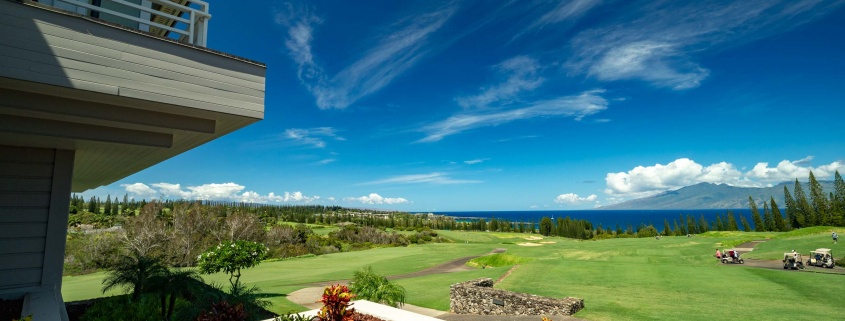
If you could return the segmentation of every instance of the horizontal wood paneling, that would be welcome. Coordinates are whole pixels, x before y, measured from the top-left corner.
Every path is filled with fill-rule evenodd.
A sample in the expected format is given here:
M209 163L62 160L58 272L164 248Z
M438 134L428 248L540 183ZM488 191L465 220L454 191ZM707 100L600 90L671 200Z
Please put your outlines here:
M53 170L52 165L43 163L36 163L14 162L10 161L4 162L0 161L0 177L13 178L11 177L34 178L45 178L49 179L52 175Z
M34 222L47 222L48 216L48 206L42 207L0 207L0 223L11 223Z
M36 149L7 146L0 146L0 162L22 162L31 163L50 164L52 166L56 151L48 149Z
M36 286L40 285L42 270L41 268L29 268L25 269L7 270L0 272L0 289L7 288L19 288L31 286Z
M14 4L0 3L9 10L0 11L0 76L8 77L106 93L111 93L117 88L117 95L240 115L263 118L264 106L264 67L216 54L155 39L81 19Z
M0 239L28 238L31 237L44 237L46 234L47 223L35 223L27 222L25 223L5 223L0 226Z
M0 186L0 193L11 191L29 192L44 191L49 191L52 181L48 178L43 179L37 178L33 178L9 177L0 175L0 179L5 180Z
M0 253L7 254L34 253L43 253L45 244L45 240L42 238L19 238L17 239L0 239Z
M0 192L0 206L31 207L43 206L49 203L50 193L18 193Z

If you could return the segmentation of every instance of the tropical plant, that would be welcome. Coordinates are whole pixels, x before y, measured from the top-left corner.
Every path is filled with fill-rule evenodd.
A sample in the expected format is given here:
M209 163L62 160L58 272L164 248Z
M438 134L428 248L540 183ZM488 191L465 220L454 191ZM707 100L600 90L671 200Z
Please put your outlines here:
M184 298L193 295L198 289L198 284L203 283L202 279L196 271L191 269L185 269L181 270L175 269L164 269L162 272L152 277L150 280L149 290L158 292L161 303L161 317L165 320L171 320L176 304L176 300L180 297Z
M239 240L232 242L227 241L211 248L197 258L199 268L202 273L207 274L216 273L221 271L230 274L229 281L233 289L239 284L239 279L241 275L241 269L249 268L259 264L267 256L268 249L264 244L248 241Z
M351 308L350 300L356 296L350 292L348 286L336 284L336 285L326 287L320 301L323 303L323 307L318 312L318 316L321 321L353 321L354 308Z
M393 306L401 307L405 302L405 288L390 282L386 277L376 274L371 266L367 266L355 272L350 283L350 290L359 298L368 300Z
M166 271L166 267L162 264L160 259L146 256L136 255L134 256L122 256L118 261L113 268L108 271L106 276L103 281L103 293L117 287L121 287L132 290L132 299L138 301L142 293L148 292L151 284L151 279L153 279Z

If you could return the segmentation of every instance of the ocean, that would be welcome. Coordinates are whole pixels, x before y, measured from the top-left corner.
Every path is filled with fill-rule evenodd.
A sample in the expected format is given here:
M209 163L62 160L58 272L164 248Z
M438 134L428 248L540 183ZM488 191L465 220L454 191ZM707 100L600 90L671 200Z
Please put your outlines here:
M595 228L600 224L605 229L609 228L614 229L618 226L625 229L629 224L635 228L640 224L653 225L657 230L662 231L664 227L664 220L668 220L670 226L682 215L685 219L687 215L692 215L698 221L702 215L711 223L716 221L716 215L723 215L727 213L728 209L700 209L696 210L577 210L555 211L472 211L450 212L434 212L434 214L445 215L460 218L470 218L474 219L483 218L489 222L492 217L515 222L523 221L528 222L538 222L542 217L559 218L569 217L573 219L589 220ZM745 217L752 229L754 228L750 208L730 209L734 214L738 225L741 230L740 215Z

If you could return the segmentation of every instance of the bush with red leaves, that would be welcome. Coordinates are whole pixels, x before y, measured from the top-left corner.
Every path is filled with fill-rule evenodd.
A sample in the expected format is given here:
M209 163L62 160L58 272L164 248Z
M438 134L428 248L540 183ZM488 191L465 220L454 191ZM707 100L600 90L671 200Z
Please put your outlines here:
M197 319L197 321L246 321L249 315L244 311L243 307L240 303L232 307L226 300L212 304L209 311L202 311L200 315Z

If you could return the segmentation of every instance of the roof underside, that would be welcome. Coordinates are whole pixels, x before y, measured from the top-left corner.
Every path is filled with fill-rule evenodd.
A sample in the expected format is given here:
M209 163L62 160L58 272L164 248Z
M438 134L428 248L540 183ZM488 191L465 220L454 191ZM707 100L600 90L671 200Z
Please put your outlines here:
M264 112L264 66L256 63L122 29L103 23L18 3L0 0L0 145L76 150L72 191L79 192L111 183L226 134L262 119Z

